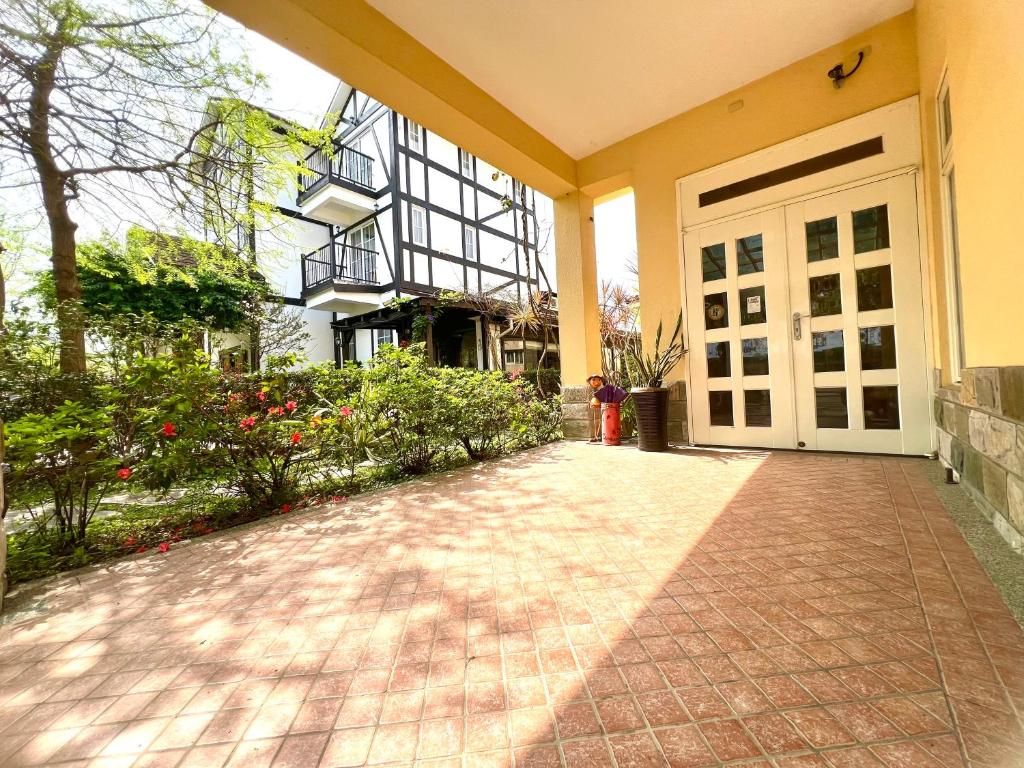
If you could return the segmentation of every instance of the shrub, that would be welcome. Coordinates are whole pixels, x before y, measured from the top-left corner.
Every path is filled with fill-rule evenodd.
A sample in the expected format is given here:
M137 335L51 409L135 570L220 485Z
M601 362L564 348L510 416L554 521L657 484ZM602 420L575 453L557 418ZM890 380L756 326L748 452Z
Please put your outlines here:
M499 372L484 372L466 369L437 369L435 374L451 420L451 429L471 460L478 460L494 457L506 451L527 428L527 410L520 394L522 387Z
M428 367L422 343L403 349L383 345L371 362L366 375L369 386L368 407L381 418L383 427L380 443L384 458L394 462L404 473L419 474L428 471L436 459L451 448L455 442L450 403L440 385L437 369Z
M243 495L254 509L265 511L289 504L297 497L301 480L318 467L322 457L322 434L312 408L313 397L305 377L293 375L283 368L258 374L231 374L212 369L205 359L199 358L196 362L179 367L176 390L165 399L163 407L169 431L160 449L152 453L148 468L157 484L165 488L175 481L185 479L219 479L229 488Z
M132 471L121 468L111 406L100 406L93 403L65 401L47 413L28 414L5 424L6 458L11 466L10 488L12 495L27 495L40 488L48 489L51 502L54 543L57 551L68 552L84 541L86 528L107 488L130 477ZM44 515L39 522L41 528L49 527L51 516Z

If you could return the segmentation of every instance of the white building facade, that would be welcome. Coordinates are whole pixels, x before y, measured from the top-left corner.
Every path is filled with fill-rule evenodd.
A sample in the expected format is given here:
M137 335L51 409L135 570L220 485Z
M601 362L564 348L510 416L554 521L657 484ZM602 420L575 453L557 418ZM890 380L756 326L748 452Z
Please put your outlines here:
M288 222L286 233L260 233L260 264L269 284L301 315L310 338L302 351L309 361L366 362L383 343L403 344L415 340L410 321L416 311L430 317L434 361L443 365L517 369L538 356L539 341L510 335L495 318L473 313L470 307L435 312L430 299L446 292L501 299L520 305L527 303L530 290L547 296L553 287L553 270L547 268L552 201L527 188L525 212L516 182L493 167L351 87L341 83L324 119L337 121L333 152L313 151L302 161L308 171L297 175L297 188L282 191L276 203ZM219 341L223 353L236 352L243 340L225 337ZM557 344L551 343L545 363L557 367Z

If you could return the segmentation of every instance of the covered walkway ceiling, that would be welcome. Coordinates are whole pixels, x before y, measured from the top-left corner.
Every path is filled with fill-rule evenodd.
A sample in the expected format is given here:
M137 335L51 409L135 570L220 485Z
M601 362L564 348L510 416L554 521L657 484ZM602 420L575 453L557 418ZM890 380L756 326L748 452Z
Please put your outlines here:
M483 0L205 0L211 5L554 198L576 187L576 160L912 8L913 0L648 0L638 4L615 0L521 0L515 3Z
M875 24L912 8L913 0L771 0L648 0L626 4L620 0L521 0L511 3L494 0L369 0L368 2L571 156L578 159L822 49L838 43Z

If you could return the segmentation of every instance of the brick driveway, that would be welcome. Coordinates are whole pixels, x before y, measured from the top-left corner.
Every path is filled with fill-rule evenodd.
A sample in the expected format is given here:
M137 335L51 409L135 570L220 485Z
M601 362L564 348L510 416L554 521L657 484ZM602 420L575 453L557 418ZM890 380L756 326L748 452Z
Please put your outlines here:
M18 598L14 623L0 629L0 765L209 766L410 764L552 766L892 766L1024 765L1024 638L914 461L785 454L661 453L564 443L405 485L346 504L271 521L54 582L45 593Z

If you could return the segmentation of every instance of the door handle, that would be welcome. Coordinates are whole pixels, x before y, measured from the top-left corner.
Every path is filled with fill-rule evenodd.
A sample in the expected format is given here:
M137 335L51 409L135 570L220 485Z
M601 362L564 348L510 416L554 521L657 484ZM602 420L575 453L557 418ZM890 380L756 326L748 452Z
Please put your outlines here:
M802 314L798 312L794 312L792 317L793 327L793 339L799 341L802 337L802 328L801 319L810 316L809 314Z

